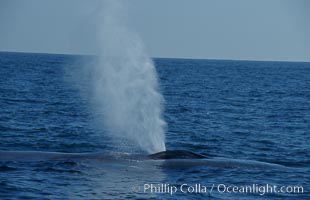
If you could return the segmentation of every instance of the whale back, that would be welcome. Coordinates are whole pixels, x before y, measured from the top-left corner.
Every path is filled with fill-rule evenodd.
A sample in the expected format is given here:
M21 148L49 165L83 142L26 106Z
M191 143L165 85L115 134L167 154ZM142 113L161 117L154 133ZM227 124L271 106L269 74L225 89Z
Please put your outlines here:
M181 150L167 150L169 151L164 151L153 154L148 155L148 158L156 160L164 159L162 160L173 159L202 159L207 158L206 156L189 151Z

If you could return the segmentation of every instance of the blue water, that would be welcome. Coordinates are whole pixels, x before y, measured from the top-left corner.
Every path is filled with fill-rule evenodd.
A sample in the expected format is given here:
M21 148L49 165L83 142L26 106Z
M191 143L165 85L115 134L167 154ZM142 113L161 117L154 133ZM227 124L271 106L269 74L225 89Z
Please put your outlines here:
M0 199L137 199L145 198L160 199L164 198L171 199L310 199L310 133L310 63L233 61L180 59L159 59L154 59L158 74L162 93L165 99L165 110L164 117L168 124L166 139L167 149L184 149L211 156L261 161L288 166L290 170L273 170L209 167L163 168L137 162L129 163L107 164L103 162L76 161L0 162ZM86 80L73 81L76 69L86 60L94 59L90 57L60 55L11 53L0 53L0 150L75 152L122 151L121 145L117 145L108 135L103 127L98 127L86 96L81 93L77 84L84 85ZM250 185L303 186L303 193L233 193L221 193L215 189L220 184L242 186ZM216 186L211 193L183 193L179 191L171 195L169 193L143 192L144 184L168 184L179 188L183 184L193 185L198 184L209 187Z

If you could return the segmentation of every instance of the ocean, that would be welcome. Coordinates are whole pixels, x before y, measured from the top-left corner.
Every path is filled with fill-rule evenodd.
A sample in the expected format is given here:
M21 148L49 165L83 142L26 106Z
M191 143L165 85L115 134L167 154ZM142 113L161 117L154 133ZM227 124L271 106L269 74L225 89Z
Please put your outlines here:
M135 160L110 164L103 161L75 160L24 162L14 161L0 162L0 199L160 199L298 199L310 199L310 63L302 62L278 62L190 59L154 58L161 92L164 98L164 118L167 123L166 138L166 148L170 150L187 150L213 157L259 161L287 166L289 170L256 169L233 167L212 167L204 166L167 168L144 163ZM81 93L79 88L85 84L85 80L74 80L76 67L85 61L94 58L85 56L41 54L0 52L0 151L42 151L76 153L85 152L120 152L131 153L134 147L126 147L127 143L115 141L103 126L99 126L85 93Z

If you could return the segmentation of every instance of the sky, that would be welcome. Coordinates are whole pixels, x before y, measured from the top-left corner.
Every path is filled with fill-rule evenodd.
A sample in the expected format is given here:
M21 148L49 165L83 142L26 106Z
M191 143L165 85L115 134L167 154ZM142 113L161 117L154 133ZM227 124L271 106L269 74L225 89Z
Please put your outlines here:
M138 34L144 43L146 50L151 57L192 58L221 59L252 60L301 61L310 61L310 1L305 0L180 0L121 0L126 12L128 26ZM97 0L0 0L0 51L37 52L67 54L95 54L97 46L95 41L94 16L97 11Z

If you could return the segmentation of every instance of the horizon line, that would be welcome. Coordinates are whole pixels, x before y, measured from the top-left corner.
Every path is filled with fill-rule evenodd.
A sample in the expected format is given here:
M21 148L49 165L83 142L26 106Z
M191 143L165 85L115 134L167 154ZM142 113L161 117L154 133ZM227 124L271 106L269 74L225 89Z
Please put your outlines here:
M268 60L258 59L260 60L252 59L242 59L222 58L214 58L188 57L164 57L154 56L150 56L151 59L170 59L197 60L206 60L225 61L233 61L252 62L282 62L301 63L310 63L310 61L298 60ZM6 51L0 50L0 53L7 53L34 54L39 54L54 55L73 56L97 56L99 55L91 54L77 54L69 53L61 52L63 53L49 52L40 52L20 51Z

